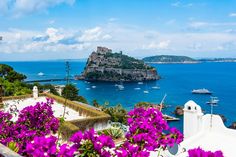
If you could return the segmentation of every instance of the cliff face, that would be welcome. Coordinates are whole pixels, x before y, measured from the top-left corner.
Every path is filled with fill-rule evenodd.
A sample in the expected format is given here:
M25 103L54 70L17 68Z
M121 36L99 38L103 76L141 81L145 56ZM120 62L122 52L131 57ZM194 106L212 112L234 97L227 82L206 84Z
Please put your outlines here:
M85 80L96 81L135 81L154 80L159 79L156 69L146 64L142 61L122 54L122 52L118 53L112 53L112 50L104 47L97 47L97 51L92 53L89 57L84 71L82 74L82 76Z

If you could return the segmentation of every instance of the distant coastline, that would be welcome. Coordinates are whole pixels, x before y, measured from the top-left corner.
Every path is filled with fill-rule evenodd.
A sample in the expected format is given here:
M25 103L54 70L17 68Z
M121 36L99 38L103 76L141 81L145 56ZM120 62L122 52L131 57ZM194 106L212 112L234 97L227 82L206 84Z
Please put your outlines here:
M198 59L198 61L205 62L236 62L236 58L212 58L208 59Z
M145 63L154 64L196 64L206 62L236 62L236 58L207 58L195 59L187 56L183 56L167 55L155 55L157 56L152 56L143 58L143 60Z
M197 64L202 62L198 61L194 61L192 62L146 62L144 63L153 64Z

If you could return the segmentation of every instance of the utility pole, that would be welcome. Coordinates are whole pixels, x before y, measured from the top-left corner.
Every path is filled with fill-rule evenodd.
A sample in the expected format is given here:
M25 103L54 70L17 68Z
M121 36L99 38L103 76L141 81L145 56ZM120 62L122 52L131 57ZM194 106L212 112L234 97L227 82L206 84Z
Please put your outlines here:
M67 86L70 82L69 83L70 79L70 77L69 79L70 75L70 69L71 71L69 61L66 61L66 84Z
M65 67L66 65L65 69L66 67L66 84L65 89L67 86L67 84L68 86L70 82L68 81L70 81L69 76L70 78L70 65L68 61L66 61L65 65L66 63ZM69 95L68 90L68 89L64 91L66 92L65 95L64 108L62 117L64 118L65 117L66 109L67 102L68 98L68 93Z
M68 89L66 89L65 92L66 92L65 94L63 108L64 106L62 116L60 119L60 127L62 126L65 120L66 109L67 105L68 95ZM66 76L65 80L66 78L66 83L65 88L66 88L68 84L69 86L70 81L69 83L70 79L69 80L70 74L69 76L70 72L70 66L69 61L66 61L65 66ZM59 131L58 134L58 139L59 139L61 135L61 131Z

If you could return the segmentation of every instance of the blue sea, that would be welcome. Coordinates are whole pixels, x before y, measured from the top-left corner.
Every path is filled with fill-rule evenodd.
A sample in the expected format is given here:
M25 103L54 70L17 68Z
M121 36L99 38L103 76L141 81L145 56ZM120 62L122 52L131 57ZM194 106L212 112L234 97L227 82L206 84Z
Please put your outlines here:
M137 82L129 83L124 83L125 90L120 91L115 87L115 83L109 82L92 82L89 84L84 81L72 81L79 89L79 94L85 97L90 103L95 99L100 103L109 102L110 107L120 103L128 110L132 109L137 102L144 101L155 103L160 103L164 95L167 94L165 102L169 107L162 111L167 114L172 115L174 110L177 105L184 105L188 100L193 100L202 107L205 112L209 113L211 107L205 103L210 99L210 95L194 95L190 93L192 89L206 88L213 92L213 95L218 97L220 101L218 106L214 107L214 113L223 114L227 119L226 126L228 126L234 121L236 121L236 63L215 63L184 64L152 64L152 66L156 67L162 79L155 81L146 82L142 85L138 85ZM34 61L32 62L3 62L13 67L17 71L23 73L27 76L27 80L35 80L51 78L64 78L66 74L65 69L65 61ZM71 76L79 74L84 70L85 62L72 60L74 61L70 61L70 72ZM179 122L171 122L170 125L182 130L183 122L181 116ZM160 86L160 90L152 89L153 86ZM38 72L43 72L45 76L38 76ZM65 84L65 82L51 82L55 84ZM143 90L149 90L149 94L144 94ZM142 90L133 90L138 87ZM96 88L91 88L92 86L96 86ZM90 87L90 91L86 89Z

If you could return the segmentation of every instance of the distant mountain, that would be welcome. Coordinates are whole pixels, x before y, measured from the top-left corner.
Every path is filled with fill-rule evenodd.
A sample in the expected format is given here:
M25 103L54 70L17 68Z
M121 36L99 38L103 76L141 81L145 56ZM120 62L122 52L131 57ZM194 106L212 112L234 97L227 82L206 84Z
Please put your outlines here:
M145 62L152 63L194 63L198 62L198 61L192 58L186 56L182 56L166 55L158 55L156 56L147 57L143 58L144 63Z
M133 81L154 80L159 79L159 77L155 68L146 64L141 60L136 59L132 57L122 54L122 52L118 53L112 53L112 50L105 47L97 47L97 51L92 52L87 61L86 66L83 73L82 74L78 79L83 79L93 81L122 81L120 80L127 81Z
M198 61L203 62L236 62L236 58L205 58L201 59L198 59Z

